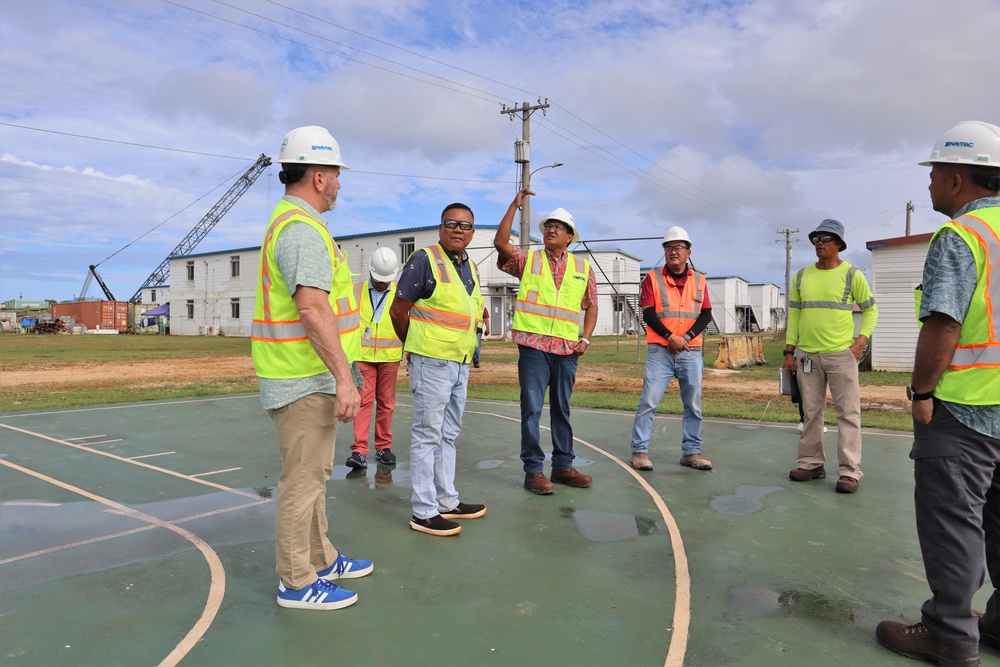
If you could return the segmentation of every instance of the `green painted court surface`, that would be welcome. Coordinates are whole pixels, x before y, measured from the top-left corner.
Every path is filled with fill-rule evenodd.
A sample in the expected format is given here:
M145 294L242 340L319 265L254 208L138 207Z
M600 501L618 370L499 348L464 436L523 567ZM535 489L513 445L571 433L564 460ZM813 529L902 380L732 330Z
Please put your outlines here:
M835 477L799 484L786 479L795 462L797 431L788 425L706 420L704 454L716 467L707 473L679 466L680 418L657 416L652 447L653 473L637 473L626 466L631 413L576 409L573 414L579 468L596 479L590 490L557 486L553 496L535 496L522 489L517 404L469 400L459 444L457 483L463 501L487 503L487 516L463 523L461 536L437 539L408 529L410 396L401 393L394 420L396 467L370 465L363 475L346 474L350 428L341 428L327 500L331 539L346 555L374 560L374 574L344 583L361 601L345 610L318 612L278 609L275 600L272 493L280 466L271 423L254 395L0 415L0 665L574 665L917 665L876 645L873 626L883 618L915 620L927 592L914 529L909 434L865 431L862 488L856 495L834 494ZM1000 654L986 647L983 664L1000 664ZM835 430L826 435L827 456L835 458Z

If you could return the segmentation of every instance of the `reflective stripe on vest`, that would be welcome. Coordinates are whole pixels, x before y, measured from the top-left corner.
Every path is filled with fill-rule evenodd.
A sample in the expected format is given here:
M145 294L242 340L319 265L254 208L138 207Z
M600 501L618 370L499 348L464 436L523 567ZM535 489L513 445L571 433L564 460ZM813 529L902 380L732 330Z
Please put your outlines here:
M396 335L389 313L390 308L394 300L397 284L391 281L385 294L379 322L374 322L374 309L370 289L370 282L366 280L354 286L355 301L359 306L361 338L360 336L361 353L360 360L373 363L399 362L402 357L402 343Z
M974 211L944 225L936 233L934 239L946 228L958 234L969 247L975 259L977 284L962 326L957 346L949 366L942 375L934 391L935 396L942 400L970 405L1000 405L1000 268L1000 207L991 207Z
M313 349L291 293L278 269L274 256L274 250L277 239L283 229L292 222L301 222L314 228L322 237L330 257L332 277L329 301L340 328L340 342L348 361L354 361L360 355L359 318L347 259L341 252L323 224L288 200L282 199L275 208L261 248L259 274L251 335L253 361L258 375L265 378L284 379L307 377L323 373L329 370Z
M482 314L483 304L477 266L468 258L474 282L472 294L468 292L451 258L447 256L442 246L437 244L417 251L427 253L436 284L432 294L429 298L417 300L408 311L410 323L404 350L429 357L467 363L471 360L476 344L475 325L478 313Z
M575 342L579 340L580 315L589 280L589 261L572 253L567 253L566 268L559 291L555 289L555 284L547 258L543 250L529 251L521 280L514 313L513 330L552 336Z
M654 300L655 315L668 330L675 335L682 336L690 330L701 313L707 282L704 274L688 269L688 278L681 290L672 282L668 285L662 269L655 269L647 273L650 277ZM646 327L647 343L668 346L669 342L650 327ZM703 337L700 333L689 341L689 346L695 348L703 347ZM674 309L669 307L671 303L675 303Z

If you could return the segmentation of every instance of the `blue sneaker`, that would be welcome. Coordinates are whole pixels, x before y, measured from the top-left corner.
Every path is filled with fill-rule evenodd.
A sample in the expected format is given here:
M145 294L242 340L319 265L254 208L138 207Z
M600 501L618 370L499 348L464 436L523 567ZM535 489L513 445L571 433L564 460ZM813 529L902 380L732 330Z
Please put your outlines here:
M346 590L323 579L318 579L311 586L297 590L286 588L280 580L277 598L277 603L280 607L315 610L331 610L345 608L357 602L359 596L354 592Z
M318 572L317 575L322 579L330 581L338 579L348 579L359 578L370 574L373 570L373 562L359 559L351 559L339 554L334 563L327 568Z

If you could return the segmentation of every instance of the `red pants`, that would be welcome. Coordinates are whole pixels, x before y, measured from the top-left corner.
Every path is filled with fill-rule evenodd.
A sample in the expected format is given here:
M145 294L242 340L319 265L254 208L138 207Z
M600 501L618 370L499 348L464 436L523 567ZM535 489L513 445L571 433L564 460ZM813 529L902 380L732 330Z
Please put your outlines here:
M391 423L395 405L397 377L399 362L377 363L358 361L357 365L364 380L364 387L360 388L360 409L353 422L355 443L350 447L352 451L367 457L369 451L368 440L373 408L376 412L375 427L375 448L379 450L392 447Z

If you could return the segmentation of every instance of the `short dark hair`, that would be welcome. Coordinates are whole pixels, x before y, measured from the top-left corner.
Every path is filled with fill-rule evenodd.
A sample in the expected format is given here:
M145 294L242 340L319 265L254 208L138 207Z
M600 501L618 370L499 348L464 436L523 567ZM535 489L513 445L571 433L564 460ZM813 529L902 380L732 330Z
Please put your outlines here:
M468 211L473 218L474 222L474 215L470 207L462 203L457 202L447 205L443 210L441 216L441 222L445 221L445 215L449 210L458 209L462 209Z
M969 176L973 183L987 190L995 192L1000 192L1000 168L982 166L980 165L968 165Z
M295 183L301 180L305 175L310 165L293 163L282 164L281 170L278 175L279 181L283 184L287 185Z

